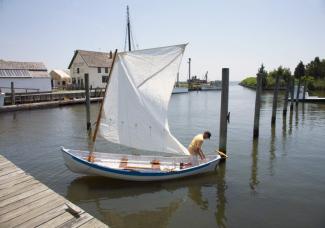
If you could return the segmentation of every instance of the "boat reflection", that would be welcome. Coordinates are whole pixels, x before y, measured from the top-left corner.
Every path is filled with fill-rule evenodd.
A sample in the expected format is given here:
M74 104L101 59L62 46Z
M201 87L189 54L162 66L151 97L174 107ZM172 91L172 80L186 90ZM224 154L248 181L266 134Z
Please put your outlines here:
M68 187L67 198L87 210L96 217L109 224L114 224L114 227L167 227L172 217L175 216L176 212L183 213L187 210L199 210L211 215L216 223L221 227L225 227L226 223L225 210L227 201L225 195L227 187L225 180L225 164L220 164L215 173L196 176L189 178L163 182L130 182L117 180L96 176L88 176L80 177L72 181ZM209 194L216 191L216 202L211 201ZM189 218L189 222L192 219L198 220L197 218ZM199 207L193 208L193 203ZM212 212L210 208L215 208ZM186 224L178 224L180 226Z

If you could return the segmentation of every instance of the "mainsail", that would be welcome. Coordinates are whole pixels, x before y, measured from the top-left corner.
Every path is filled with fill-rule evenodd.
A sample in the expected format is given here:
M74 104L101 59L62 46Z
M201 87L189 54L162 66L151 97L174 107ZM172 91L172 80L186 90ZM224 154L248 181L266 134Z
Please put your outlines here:
M188 150L170 133L168 122L168 105L184 50L186 45L172 46L128 52L118 53L116 57L109 84L106 93L99 127L101 135L109 141L142 150L165 152L179 154L189 154Z

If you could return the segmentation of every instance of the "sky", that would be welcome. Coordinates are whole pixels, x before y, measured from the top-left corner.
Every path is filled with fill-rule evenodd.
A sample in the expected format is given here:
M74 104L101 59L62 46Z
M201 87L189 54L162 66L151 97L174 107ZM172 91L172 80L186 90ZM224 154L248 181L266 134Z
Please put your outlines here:
M188 76L187 58L192 58L192 74L202 78L206 71L209 71L209 80L221 79L221 71L223 67L230 67L230 81L238 81L248 76L254 76L262 62L269 71L281 65L290 68L292 72L301 59L306 64L316 57L325 58L325 0L247 0L243 1L225 0L163 0L159 1L139 0L7 0L0 0L0 59L16 61L40 61L45 63L49 70L54 69L66 69L76 49L91 50L95 51L124 50L126 30L126 6L129 5L132 30L134 37L139 49L188 43L181 66L180 73L181 80L185 80Z

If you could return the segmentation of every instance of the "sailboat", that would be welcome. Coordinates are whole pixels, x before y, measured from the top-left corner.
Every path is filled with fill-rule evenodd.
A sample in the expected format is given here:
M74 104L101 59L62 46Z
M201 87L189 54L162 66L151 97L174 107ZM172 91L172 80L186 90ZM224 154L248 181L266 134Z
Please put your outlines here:
M213 171L221 158L219 154L206 155L206 159L193 163L188 150L170 132L168 121L168 105L186 44L171 46L117 53L115 52L106 90L99 113L94 134L94 142L96 141L97 129L103 138L113 143L144 151L161 152L147 155L118 154L68 149L62 147L63 158L67 167L74 172L95 175L99 175L118 179L136 181L150 181L174 179L198 174Z

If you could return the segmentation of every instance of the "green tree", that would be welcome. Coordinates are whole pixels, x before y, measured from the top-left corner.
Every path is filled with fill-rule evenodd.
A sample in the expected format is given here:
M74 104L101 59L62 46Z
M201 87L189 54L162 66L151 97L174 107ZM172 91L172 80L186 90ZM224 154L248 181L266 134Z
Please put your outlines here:
M323 71L322 67L323 68L322 64L324 64L320 61L319 57L315 57L315 59L308 64L306 66L306 73L307 75L312 76L317 79L325 78L325 72L321 72Z
M262 87L263 89L266 88L267 84L267 71L266 71L264 66L263 63L259 69L258 68L258 73L262 75Z

